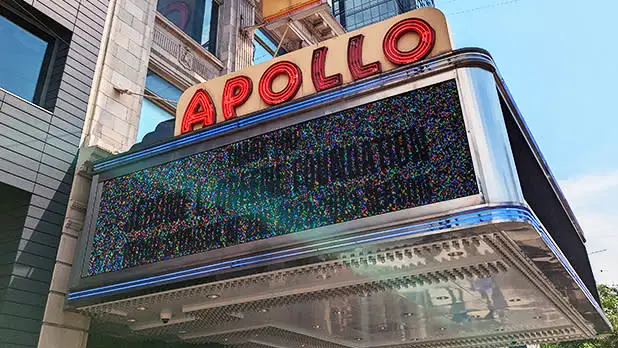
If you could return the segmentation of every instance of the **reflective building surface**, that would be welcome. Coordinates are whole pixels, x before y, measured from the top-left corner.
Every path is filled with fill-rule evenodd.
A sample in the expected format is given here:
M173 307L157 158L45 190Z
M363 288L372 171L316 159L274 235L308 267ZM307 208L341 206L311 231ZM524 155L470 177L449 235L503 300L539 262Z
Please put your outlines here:
M332 10L335 17L346 30L349 31L381 21L394 16L417 8L430 6L432 7L435 5L433 0L372 0L368 1L364 0L332 0Z

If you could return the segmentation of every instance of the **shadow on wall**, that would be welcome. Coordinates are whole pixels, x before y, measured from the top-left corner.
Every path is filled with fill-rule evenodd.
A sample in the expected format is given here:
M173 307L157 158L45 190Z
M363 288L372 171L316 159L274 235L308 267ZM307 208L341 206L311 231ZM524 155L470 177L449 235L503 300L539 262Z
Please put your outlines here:
M64 174L55 181L49 183L54 188L39 186L38 196L23 192L7 192L0 188L0 202L10 204L10 210L3 204L0 208L2 214L9 212L17 213L21 218L20 222L14 221L15 229L13 245L3 244L0 250L3 258L10 252L13 258L10 265L9 281L0 299L0 307L3 314L12 316L8 328L15 330L10 338L2 337L27 346L36 347L38 340L56 260L74 169L73 163ZM7 237L5 221L0 221L3 228L0 234L3 240ZM12 250L6 250L8 246Z

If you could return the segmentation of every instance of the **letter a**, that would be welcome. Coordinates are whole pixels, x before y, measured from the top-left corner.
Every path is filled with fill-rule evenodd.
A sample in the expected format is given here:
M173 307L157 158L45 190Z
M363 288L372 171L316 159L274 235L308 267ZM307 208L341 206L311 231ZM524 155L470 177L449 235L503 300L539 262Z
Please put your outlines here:
M208 93L202 89L196 91L184 113L181 128L181 135L192 131L195 125L200 124L204 127L214 124L216 117L216 112L213 101Z

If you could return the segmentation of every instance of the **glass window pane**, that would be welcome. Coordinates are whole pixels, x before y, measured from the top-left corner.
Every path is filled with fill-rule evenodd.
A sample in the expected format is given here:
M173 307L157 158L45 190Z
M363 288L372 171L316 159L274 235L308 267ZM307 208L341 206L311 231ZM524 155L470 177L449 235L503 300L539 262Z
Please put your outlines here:
M145 135L153 131L159 123L174 118L174 116L159 106L148 99L144 98L138 128L137 142L141 142Z
M22 28L0 14L0 87L5 89L29 101L34 102L35 95L39 78L49 43Z
M278 43L275 42L271 37L266 34L260 29L256 30L255 29L254 35L267 45L271 50L271 51L275 51L277 47Z
M205 48L214 53L216 37L217 16L218 12L218 5L211 0L158 0L157 9L161 14Z
M170 100L174 100L177 101L182 93L180 89L170 83L154 73L150 71L148 71L146 79L145 89L160 97Z
M204 0L204 5L205 3L204 10L203 23L202 28L203 26L202 32L200 44L201 44L207 47L210 39L210 31L212 16L212 0Z
M254 41L253 63L254 64L258 64L273 58L273 54L268 51L259 41L255 40Z
M254 37L253 44L254 48L253 55L253 64L257 64L273 58L274 57L274 53L277 49L278 43L273 40L268 34L261 29L254 30ZM286 53L284 49L280 47L278 55L281 55Z

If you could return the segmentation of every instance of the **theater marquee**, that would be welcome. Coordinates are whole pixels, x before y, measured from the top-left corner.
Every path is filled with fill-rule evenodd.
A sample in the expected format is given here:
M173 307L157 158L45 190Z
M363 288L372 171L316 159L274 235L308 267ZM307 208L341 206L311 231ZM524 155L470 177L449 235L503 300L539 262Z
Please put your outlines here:
M235 347L381 348L424 347L500 347L588 338L609 329L601 308L580 229L488 53L479 49L451 50L443 15L435 9L422 9L187 89L179 101L175 138L148 148L122 154L95 163L88 212L73 270L67 305L93 319L98 328L132 339L154 338L194 344L218 344Z

